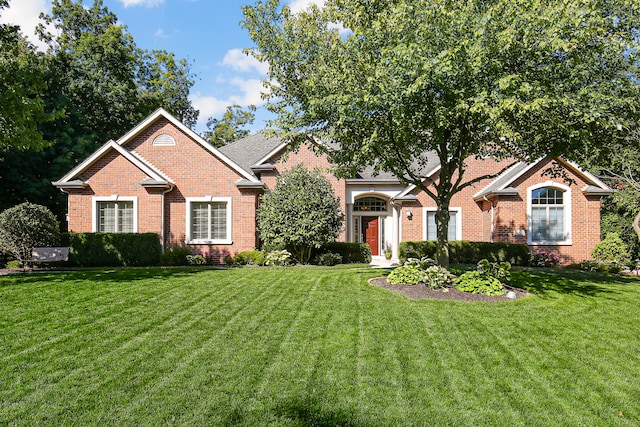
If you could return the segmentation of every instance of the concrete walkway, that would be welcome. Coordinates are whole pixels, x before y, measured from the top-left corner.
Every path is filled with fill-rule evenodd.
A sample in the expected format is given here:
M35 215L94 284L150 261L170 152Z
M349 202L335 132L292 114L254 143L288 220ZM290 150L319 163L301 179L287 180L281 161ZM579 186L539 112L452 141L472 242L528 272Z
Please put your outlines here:
M371 266L373 268L391 268L396 266L399 265L399 261L396 259L397 260L390 259L392 260L387 260L383 257L372 257Z

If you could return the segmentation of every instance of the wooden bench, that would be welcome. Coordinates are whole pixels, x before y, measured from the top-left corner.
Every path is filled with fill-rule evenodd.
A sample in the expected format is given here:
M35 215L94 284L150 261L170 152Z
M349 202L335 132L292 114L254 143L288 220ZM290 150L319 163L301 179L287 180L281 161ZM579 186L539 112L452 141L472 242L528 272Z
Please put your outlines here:
M26 262L31 263L44 263L57 262L68 261L70 247L33 247L31 256L32 255L31 259Z

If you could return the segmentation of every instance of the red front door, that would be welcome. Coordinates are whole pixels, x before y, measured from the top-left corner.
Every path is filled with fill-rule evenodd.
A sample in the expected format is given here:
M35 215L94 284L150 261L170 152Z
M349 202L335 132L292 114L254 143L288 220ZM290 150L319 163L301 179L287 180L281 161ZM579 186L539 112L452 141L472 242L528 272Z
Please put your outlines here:
M364 238L363 240L370 246L372 255L376 256L379 255L379 217L362 217L362 227Z

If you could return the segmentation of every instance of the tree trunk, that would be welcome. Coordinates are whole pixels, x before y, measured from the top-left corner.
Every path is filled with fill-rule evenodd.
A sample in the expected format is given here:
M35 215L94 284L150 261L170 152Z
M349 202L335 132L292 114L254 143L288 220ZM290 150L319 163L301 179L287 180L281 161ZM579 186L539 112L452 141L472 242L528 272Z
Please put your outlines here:
M436 247L436 261L438 265L447 269L449 268L450 259L448 237L448 228L450 216L449 209L449 202L440 201L437 206L436 217L437 238Z

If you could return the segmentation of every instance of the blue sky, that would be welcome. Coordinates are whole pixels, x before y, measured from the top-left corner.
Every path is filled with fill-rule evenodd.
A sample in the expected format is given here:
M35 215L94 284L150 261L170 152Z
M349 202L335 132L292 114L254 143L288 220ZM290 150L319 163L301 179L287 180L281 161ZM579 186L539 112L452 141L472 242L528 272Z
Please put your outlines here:
M201 112L196 130L200 132L206 130L206 121L210 116L221 117L227 105L236 104L244 106L251 104L258 106L255 123L250 129L255 132L265 127L265 122L270 116L265 110L260 95L262 88L260 81L266 77L266 66L243 54L241 49L253 46L247 32L238 25L242 18L241 5L252 4L254 0L104 0L104 5L117 16L120 22L127 26L137 45L143 49L163 49L175 53L177 57L191 59L192 70L198 77L191 91L192 104ZM49 13L51 6L50 0L10 0L8 9L3 10L0 22L7 22L20 25L24 33L35 45L40 44L33 32L41 12ZM306 7L310 3L323 3L323 0L288 0L293 11ZM93 4L93 0L86 0L82 3L86 6Z

